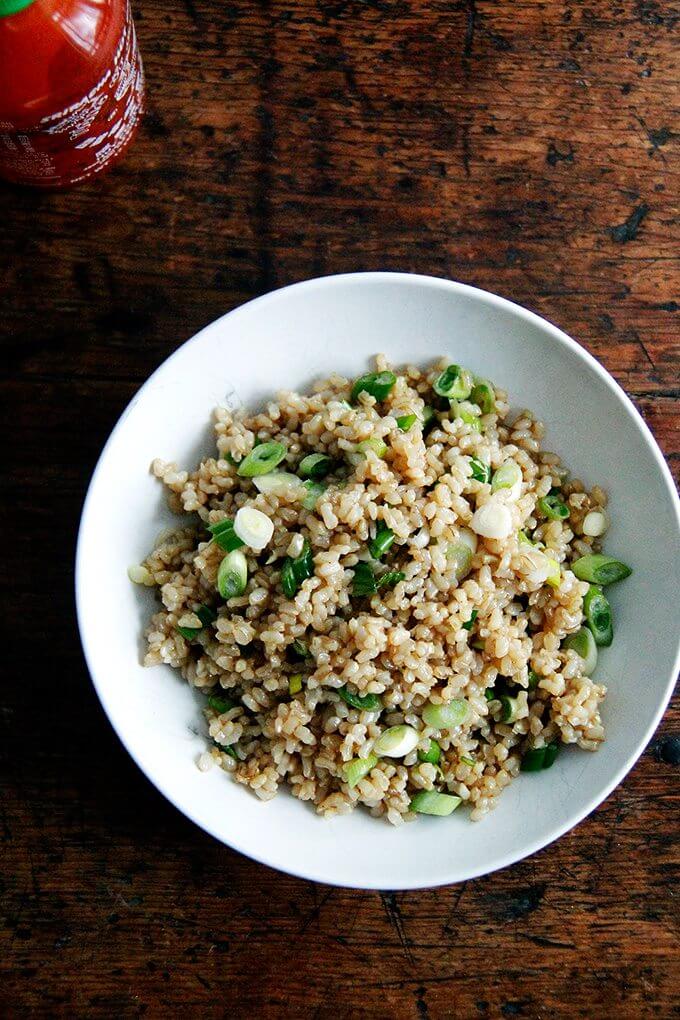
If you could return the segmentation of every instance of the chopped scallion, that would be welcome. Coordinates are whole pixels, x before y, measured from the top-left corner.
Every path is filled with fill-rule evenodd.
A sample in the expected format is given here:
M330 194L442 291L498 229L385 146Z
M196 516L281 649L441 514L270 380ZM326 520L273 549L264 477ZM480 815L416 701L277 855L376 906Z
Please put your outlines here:
M484 483L489 483L491 475L491 470L490 465L475 457L471 457L469 461L471 469L471 477L475 480Z
M396 418L396 423L401 432L408 432L415 423L417 419L417 414L407 414Z
M426 751L418 750L418 759L422 762L437 765L441 756L441 750L440 746L436 740L430 739L427 750Z
M447 703L439 704L429 702L424 705L422 712L422 717L425 723L435 729L452 729L463 723L469 714L469 706L467 701L463 699L455 699Z
M553 765L558 753L558 744L554 742L539 748L531 748L526 751L523 756L520 767L521 771L530 772L535 772L549 768Z
M237 511L234 521L234 531L237 537L241 539L244 544L256 551L264 549L271 539L274 531L274 526L270 516L251 506L244 506Z
M384 458L388 448L385 442L377 437L371 437L358 443L356 449L359 454L366 456L372 452L380 459Z
M178 632L187 640L191 641L201 632L203 628L216 620L217 616L214 610L207 606L201 605L195 610L195 614L201 622L202 627L189 627L177 626Z
M473 385L473 378L470 372L458 365L451 364L437 377L433 385L434 392L443 397L455 400L463 400L470 396Z
M583 661L583 671L586 676L591 676L595 669L598 657L597 648L594 637L590 629L583 627L578 631L570 635L564 640L562 648L574 651Z
M419 734L414 728L408 725L403 724L390 727L382 732L373 745L373 751L380 756L399 758L405 757L416 748L419 740Z
M474 609L473 608L470 618L467 622L462 625L463 629L470 631L478 615L478 610Z
M371 693L364 695L360 695L352 692L345 686L337 689L338 695L350 706L363 711L376 711L382 709L382 701L378 695Z
M624 579L631 575L632 571L627 565L611 557L601 554L588 554L573 562L572 569L577 578L598 585L604 586Z
M343 772L346 783L350 788L354 788L358 783L362 779L377 765L379 759L375 754L371 754L366 758L356 758L346 763L343 767Z
M467 765L471 767L475 765L475 760L467 756L460 756L460 761Z
M454 420L457 418L461 420L475 431L481 433L482 431L482 426L477 407L466 401L459 402L451 400L451 411Z
M379 577L376 582L378 589L389 588L393 588L401 581L405 579L405 573L401 571L388 571Z
M281 570L281 581L283 592L289 598L293 598L303 581L313 576L314 570L313 556L309 542L305 540L302 553L297 558L286 557Z
M583 610L587 625L592 633L597 645L607 647L611 645L613 638L612 612L609 602L599 586L591 585L584 598L583 605Z
M209 707L211 708L219 714L222 714L237 706L237 702L231 699L222 696L210 695L207 700Z
M491 483L492 492L508 489L511 495L515 497L519 495L522 481L522 473L518 464L513 461L506 461L494 472Z
M291 696L301 692L303 685L303 675L298 673L299 674L294 674L289 677L289 693Z
M356 403L360 393L365 392L374 397L379 402L384 400L389 394L396 382L396 376L390 371L384 371L376 373L369 373L356 380L352 388L351 395L351 402Z
M331 458L323 454L315 453L307 456L300 462L298 470L300 474L303 478L318 479L322 478L329 474L333 467L333 462Z
M538 500L537 505L540 512L547 518L551 520L566 520L569 516L570 511L567 505L563 501L559 492L552 492Z
M432 790L422 790L415 794L410 803L410 809L415 812L442 817L448 816L459 806L462 801L460 797L442 793Z
M384 521L377 521L375 538L369 543L369 552L374 559L378 560L386 553L393 543L395 538L394 532L386 525Z
M352 594L357 597L371 595L377 593L377 586L375 577L371 565L361 560L354 568L352 588Z
M529 670L528 675L528 689L531 690L535 689L538 685L540 681L540 676L533 670Z
M311 480L304 481L304 487L306 494L302 501L303 507L308 510L314 510L320 496L325 492L327 487L323 484L319 482Z
M496 409L495 400L495 393L491 384L487 380L477 379L471 393L470 400L479 406L483 414L493 413Z
M504 723L513 723L518 719L519 709L518 699L507 695L501 695L500 700L502 706L501 711L500 721Z
M233 550L224 557L219 566L217 576L217 588L222 598L226 600L242 595L246 589L248 576L247 560L244 554L239 550Z
M208 526L207 530L210 531L216 544L225 551L229 552L242 547L245 543L234 533L234 524L233 520L227 519Z
M274 470L286 455L286 447L281 442L263 442L257 446L238 464L237 473L243 477L253 477L266 474Z

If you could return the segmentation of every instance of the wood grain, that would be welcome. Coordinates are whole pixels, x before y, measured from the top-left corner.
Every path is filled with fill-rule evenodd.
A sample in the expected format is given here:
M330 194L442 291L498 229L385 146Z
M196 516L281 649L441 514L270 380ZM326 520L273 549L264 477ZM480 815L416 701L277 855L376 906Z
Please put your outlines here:
M92 694L73 621L72 562L79 508L101 445L125 404L153 368L198 328L241 302L276 286L322 273L381 268L446 275L502 293L557 322L595 354L635 399L678 477L680 458L678 347L678 7L663 0L633 0L589 5L578 0L334 0L230 0L147 0L135 8L149 85L149 113L127 160L104 179L63 194L0 190L0 255L4 520L5 661L0 740L2 763L0 906L0 1013L4 1016L124 1017L189 1015L274 1017L670 1017L678 1014L677 773L660 741L680 728L676 707L628 778L589 819L555 845L503 873L438 891L378 894L331 889L277 874L219 846L174 811L143 779L115 739Z

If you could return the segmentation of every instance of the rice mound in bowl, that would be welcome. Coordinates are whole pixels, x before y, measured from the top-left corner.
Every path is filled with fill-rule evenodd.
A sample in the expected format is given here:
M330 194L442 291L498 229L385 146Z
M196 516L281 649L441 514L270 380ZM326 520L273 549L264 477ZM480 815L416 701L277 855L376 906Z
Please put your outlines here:
M285 782L296 797L313 802L320 815L344 814L360 804L396 825L424 813L447 814L460 804L469 804L473 821L482 817L531 755L545 768L563 743L594 751L605 737L599 710L606 688L592 680L588 660L563 644L582 627L588 582L578 579L570 566L599 549L599 536L583 532L587 517L605 519L606 493L569 479L557 456L541 450L544 428L528 410L511 416L506 393L489 385L478 404L439 396L434 388L450 363L444 359L424 371L410 365L398 371L389 391L377 395L338 375L317 383L309 396L284 391L259 414L215 410L216 453L191 472L157 459L151 467L168 488L171 509L187 517L187 525L161 537L155 550L129 573L134 582L157 587L162 606L148 624L145 665L170 664L207 697L205 712L211 745L197 762L203 770L218 764L265 801ZM258 511L271 525L271 536L262 549L243 544L242 512ZM263 444L282 444L282 458L265 474L243 474L245 461ZM235 554L243 569L242 584L224 590L222 562ZM299 478L301 463L315 453L322 478ZM561 517L540 511L550 497L569 511ZM377 356L375 373L392 372L384 357ZM495 484L510 464L509 484Z

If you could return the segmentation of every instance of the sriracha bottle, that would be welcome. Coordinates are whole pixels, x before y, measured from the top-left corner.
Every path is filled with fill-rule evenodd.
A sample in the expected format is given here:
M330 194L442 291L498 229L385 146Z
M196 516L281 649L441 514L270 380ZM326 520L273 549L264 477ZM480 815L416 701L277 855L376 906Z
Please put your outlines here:
M85 180L107 168L124 153L133 138L142 114L144 81L129 0L0 0L0 176L13 182L44 187L63 187Z

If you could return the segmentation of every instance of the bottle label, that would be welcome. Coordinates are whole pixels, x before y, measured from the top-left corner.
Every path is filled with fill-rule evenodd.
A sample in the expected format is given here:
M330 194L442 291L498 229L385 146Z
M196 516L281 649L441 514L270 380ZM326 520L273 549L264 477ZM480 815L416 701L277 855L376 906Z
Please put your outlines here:
M129 5L123 29L110 65L96 85L83 97L67 108L49 115L29 130L19 131L10 124L0 122L0 174L14 181L37 184L77 183L86 179L108 164L126 147L140 119L143 105L144 76Z

